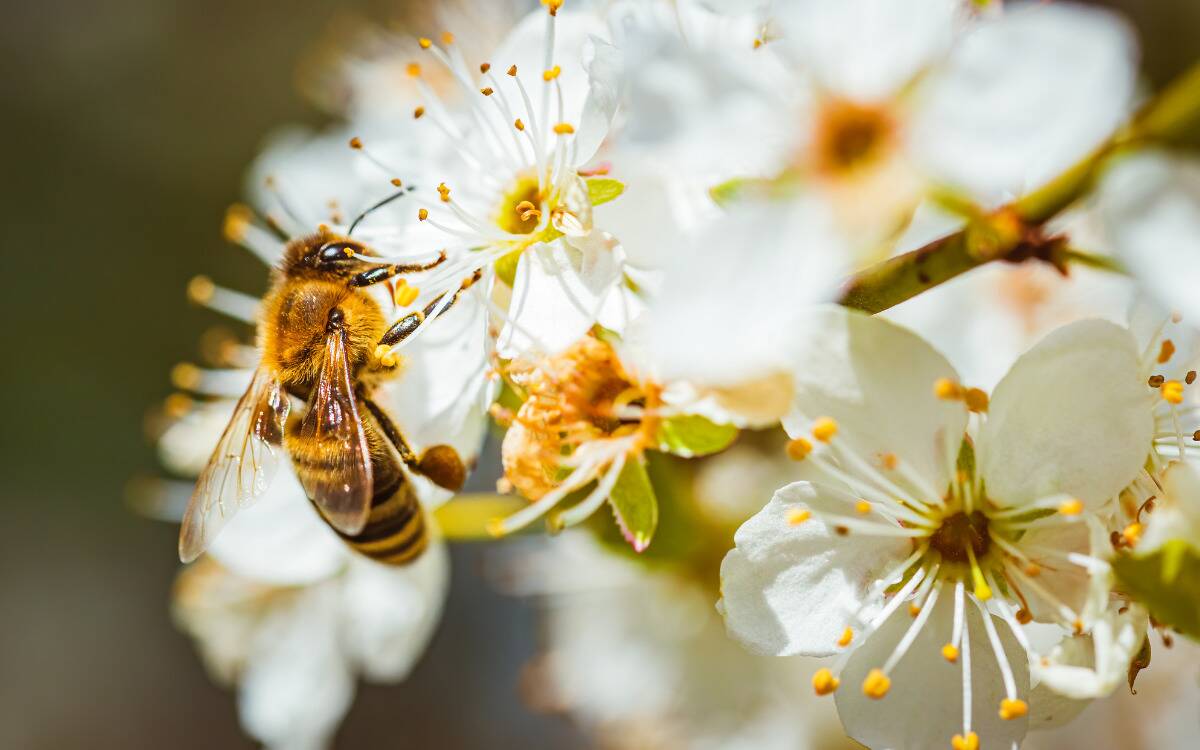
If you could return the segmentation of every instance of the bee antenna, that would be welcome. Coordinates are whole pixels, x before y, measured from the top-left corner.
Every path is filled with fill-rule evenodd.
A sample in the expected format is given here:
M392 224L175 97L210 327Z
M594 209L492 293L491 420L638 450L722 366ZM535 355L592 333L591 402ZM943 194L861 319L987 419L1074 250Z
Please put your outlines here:
M358 225L369 215L373 212L408 194L414 190L414 186L406 186L366 209L356 217L347 230L346 235L350 236Z

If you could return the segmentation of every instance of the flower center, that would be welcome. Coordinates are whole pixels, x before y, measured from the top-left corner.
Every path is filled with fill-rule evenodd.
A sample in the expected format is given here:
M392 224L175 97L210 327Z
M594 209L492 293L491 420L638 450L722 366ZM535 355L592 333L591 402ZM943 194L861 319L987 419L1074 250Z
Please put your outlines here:
M894 139L896 127L893 118L883 108L866 106L842 100L833 100L824 104L818 118L814 141L816 166L819 171L830 174L844 174L881 158Z
M944 561L965 564L970 562L968 547L977 559L984 557L990 549L991 543L988 530L988 519L983 512L977 510L970 513L958 512L943 519L941 525L929 537L930 547L940 553Z
M539 191L539 182L535 174L527 172L519 175L509 190L502 198L496 211L495 220L499 227L508 233L520 235L533 233L539 225L541 218L541 208L542 197Z

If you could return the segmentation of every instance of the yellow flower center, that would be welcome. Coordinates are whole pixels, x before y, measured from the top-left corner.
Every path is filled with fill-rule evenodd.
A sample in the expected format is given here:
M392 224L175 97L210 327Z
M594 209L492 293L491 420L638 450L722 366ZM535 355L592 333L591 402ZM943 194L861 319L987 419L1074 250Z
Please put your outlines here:
M541 220L541 206L543 197L540 193L537 176L532 173L521 173L499 202L494 218L500 228L511 234L530 234L536 230Z

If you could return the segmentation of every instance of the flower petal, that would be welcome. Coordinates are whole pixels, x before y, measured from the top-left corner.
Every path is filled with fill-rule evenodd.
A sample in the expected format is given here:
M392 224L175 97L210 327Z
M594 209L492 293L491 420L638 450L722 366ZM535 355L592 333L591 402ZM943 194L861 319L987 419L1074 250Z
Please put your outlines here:
M1127 24L1111 13L1065 2L1022 6L971 31L930 82L914 129L916 150L935 177L972 192L987 203L997 204L1009 196L1022 194L1048 181L1108 138L1128 114L1135 83L1136 42Z
M794 365L797 388L793 410L782 422L793 438L806 434L815 419L831 416L838 424L837 440L846 442L855 453L872 461L879 454L892 453L908 463L939 492L946 488L967 423L967 413L962 403L937 399L933 386L940 379L958 380L951 364L916 334L888 321L838 307L827 306L809 314L810 338Z
M941 656L941 648L951 640L954 611L953 588L944 588L929 618L890 674L891 690L881 699L868 698L860 688L869 670L882 668L913 621L902 606L852 654L841 674L842 685L835 697L847 735L869 747L896 750L919 750L948 747L953 736L963 732L962 658L952 665ZM1005 748L1018 745L1027 731L1028 717L1003 721L997 713L1004 694L1004 683L979 610L969 600L964 608L969 639L972 697L971 725L983 748ZM1025 653L1002 620L992 617L1016 683L1018 698L1029 700L1029 677Z
M1115 607L1094 624L1092 631L1088 635L1067 636L1044 657L1033 661L1033 676L1042 684L1063 696L1077 700L1102 698L1110 694L1126 680L1130 663L1139 652L1145 639L1148 619L1144 610L1134 605L1126 608L1122 615Z
M1116 252L1143 285L1163 302L1192 317L1200 315L1200 297L1196 295L1195 280L1200 277L1200 159L1186 158L1159 152L1148 152L1122 159L1105 177L1100 192L1102 209Z
M1105 321L1085 320L1057 329L1020 357L995 390L977 448L978 463L990 499L1003 506L1016 506L1062 492L1074 495L1096 508L1129 484L1145 462L1153 431L1150 395L1140 374L1137 348L1129 330Z
M902 562L911 546L907 540L853 534L840 536L814 517L796 526L790 520L791 512L808 509L842 514L854 503L852 495L832 487L797 481L778 490L767 506L741 526L735 535L735 548L726 555L721 568L722 601L717 606L723 613L729 634L755 653L779 655L806 654L820 657L837 652L837 642L865 600L874 581L892 564Z

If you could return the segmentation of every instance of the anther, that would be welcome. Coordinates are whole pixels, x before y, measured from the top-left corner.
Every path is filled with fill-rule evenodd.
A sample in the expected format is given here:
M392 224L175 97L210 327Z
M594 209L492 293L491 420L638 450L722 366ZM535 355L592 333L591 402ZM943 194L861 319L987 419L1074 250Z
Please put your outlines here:
M1162 398L1170 404L1177 405L1183 402L1184 386L1180 381L1170 380L1162 384L1161 391Z
M872 509L870 502L864 499L861 499L856 502L855 507L856 512L862 515L866 515L870 513Z
M542 4L547 7L548 13L552 16L556 16L559 9L563 6L564 0L542 0Z
M980 746L980 741L978 735L974 732L968 732L966 736L956 734L952 738L951 742L952 750L979 750Z
M512 77L516 77L518 72L518 67L514 64L506 71L507 75Z
M414 110L413 115L414 119L420 119L425 113L425 108L422 106L417 106Z
M977 388L968 388L964 395L964 400L968 410L977 413L986 413L988 409L989 399L987 393L981 389Z
M1028 705L1023 701L1019 699L1014 699L1006 698L1001 701L999 712L999 717L1007 721L1025 716L1028 712Z
M790 511L787 517L788 524L792 526L798 526L809 520L812 516L811 510L803 509L795 509Z
M244 204L236 203L227 208L222 228L222 234L228 242L239 243L244 239L246 230L253 218L253 211Z
M421 208L418 212L418 217L419 221L424 221L428 219L429 213L427 209Z
M935 381L933 388L933 392L936 397L943 400L959 400L963 398L963 390L961 386L953 380L949 378L940 378Z
M389 181L394 187L398 188L402 186L402 180L398 178L393 178Z
M1194 384L1198 373L1194 370L1189 370L1186 374L1184 382L1188 385Z
M481 74L485 74L489 72L491 67L490 63L484 61L479 67Z
M1075 635L1082 635L1084 628L1084 622L1080 619L1075 619L1072 624L1072 628Z
M187 298L194 303L201 304L208 302L213 296L215 292L215 285L209 277L202 275L197 275L190 280L187 286Z
M1058 508L1058 512L1063 515L1072 516L1080 515L1084 509L1084 505L1081 500L1075 498L1061 502Z
M898 464L898 457L893 453L888 452L881 455L880 458L883 468L890 470L895 470Z
M1161 343L1159 353L1157 357L1157 362L1160 364L1164 364L1170 360L1176 350L1176 347L1170 339L1164 339Z
M815 691L818 696L822 696L830 694L836 691L840 683L829 668L820 668L814 674L812 680L812 684Z
M951 643L946 643L941 649L941 654L945 660L951 663L956 663L959 655L959 649Z
M418 40L419 46L423 49L429 49L432 45L432 40L423 37Z
M813 447L811 442L804 438L798 438L788 442L786 448L786 453L789 458L794 461L800 461L806 458L812 451ZM1200 434L1199 430L1197 434Z
M914 602L909 604L908 610L911 617L916 618L920 613L922 608Z
M1153 375L1148 378L1147 383L1150 387L1155 388L1160 388L1165 381L1165 377L1161 375Z
M198 385L201 379L201 373L198 367L190 363L177 363L172 369L170 375L170 380L175 387L184 390L192 390Z
M873 699L881 699L886 696L890 688L891 681L883 671L879 669L872 669L864 680L862 687L864 694Z
M1200 442L1200 430L1198 430L1194 432L1192 437L1194 441Z
M363 148L363 144L360 138L356 136L357 137L352 137L349 141L349 147L356 150L360 150Z
M491 96L495 91L490 87L485 87L480 89L480 93L485 96Z
M545 82L549 82L559 77L561 70L560 66L556 65L551 68L543 72L543 79Z
M514 127L519 131L524 131L525 127L523 121L518 117L514 122Z
M455 37L450 31L446 31L441 34L441 39L444 45L452 45L455 41Z
M442 202L446 203L450 202L450 188L443 182L436 187Z
M411 62L406 65L406 73L411 77L419 77L421 73L421 67L419 63Z
M570 123L562 122L553 126L553 132L558 135L566 135L573 134L575 131L574 127Z
M813 425L811 431L814 438L821 442L827 443L831 441L838 431L838 426L836 421L829 417L823 417L816 420Z
M1142 534L1143 528L1140 523L1134 522L1125 527L1121 532L1121 536L1125 543L1132 547L1136 545Z
M419 295L419 289L418 287L405 284L397 287L394 298L397 305L401 307L406 307L412 304Z
M1033 615L1027 608L1021 608L1015 613L1015 617L1018 622L1023 625L1027 624L1033 620Z
M843 648L847 647L852 643L854 636L854 632L852 628L847 626L839 638L836 642L837 646Z
M180 418L186 415L191 409L193 405L193 400L185 394L176 392L171 394L165 399L163 407L167 416L174 418Z

